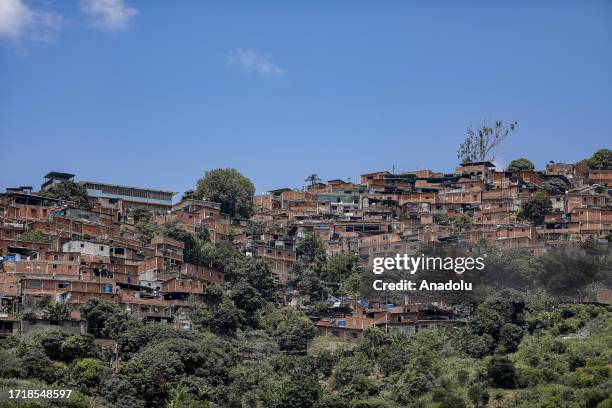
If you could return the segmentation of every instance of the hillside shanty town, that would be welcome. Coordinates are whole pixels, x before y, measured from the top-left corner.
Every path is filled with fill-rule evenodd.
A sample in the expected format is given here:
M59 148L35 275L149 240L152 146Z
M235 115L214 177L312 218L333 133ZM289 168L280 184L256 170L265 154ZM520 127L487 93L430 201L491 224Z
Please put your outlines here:
M365 267L376 257L398 254L419 254L423 246L435 243L452 245L467 253L485 244L505 250L522 249L538 256L559 245L589 241L609 242L612 231L612 170L592 168L583 163L548 163L542 171L518 164L501 170L489 161L459 163L451 174L428 169L400 173L380 171L362 174L358 182L339 179L323 181L315 174L308 177L305 187L277 189L251 197L253 210L249 218L224 212L221 203L196 198L191 190L179 198L177 192L78 179L74 174L52 171L45 175L39 190L27 185L9 188L0 196L0 335L28 332L33 326L54 325L73 333L92 331L79 314L79 306L95 297L117 304L138 319L168 324L186 331L195 330L188 310L193 299L206 300L209 286L226 284L226 272L211 264L189 263L185 242L163 233L165 225L196 236L204 234L211 243L227 243L246 256L265 260L273 274L277 297L283 307L304 308L302 288L290 280L292 268L302 257L298 248L309 237L320 237L328 257L353 252ZM441 325L460 324L465 316L445 299L429 300L408 299L402 304L389 304L379 299L328 296L324 309L309 314L321 336L333 336L350 343L361 338L365 329L376 325L392 333L412 333ZM49 192L61 186L86 191L85 202L67 200ZM36 306L44 303L69 305L69 313L63 317L38 313ZM610 290L601 290L599 302L610 303ZM538 200L546 203L539 212L536 207Z

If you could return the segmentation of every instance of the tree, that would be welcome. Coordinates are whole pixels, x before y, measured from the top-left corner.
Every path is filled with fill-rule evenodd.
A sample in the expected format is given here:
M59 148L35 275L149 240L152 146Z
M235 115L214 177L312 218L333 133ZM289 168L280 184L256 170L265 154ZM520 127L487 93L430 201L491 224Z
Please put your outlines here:
M466 214L461 214L455 218L454 225L455 230L458 232L469 231L472 229L473 221L472 217Z
M117 339L117 350L122 357L130 357L148 345L160 342L167 339L180 338L181 334L177 330L170 326L164 324L150 323L140 327L135 327L120 334Z
M223 335L233 335L240 326L240 322L242 314L236 307L229 302L225 301L218 308L210 313L203 319L202 323L209 328L212 332Z
M103 382L107 378L111 376L111 369L98 360L93 358L86 358L77 360L70 366L70 378L85 392L97 393Z
M497 388L514 388L516 384L516 372L513 363L508 358L502 357L492 357L489 363L487 370L491 385Z
M0 378L21 378L25 377L26 373L21 360L15 353L8 351L0 350L0 361L2 361L2 364L0 364Z
M490 396L485 384L480 384L474 383L469 387L467 393L475 408L487 407Z
M267 313L262 322L262 326L270 336L277 339L281 350L294 351L301 351L305 350L309 340L315 336L317 331L315 327L308 317L302 313L288 309L273 309Z
M529 160L525 158L520 158L512 161L510 163L507 169L507 170L512 172L527 171L531 171L535 168L533 163Z
M198 234L193 234L186 231L176 223L168 223L164 225L162 233L165 236L183 242L185 245L183 252L184 261L190 263L201 266L207 266L207 260L205 255L204 244L209 242L208 230L203 230L206 231Z
M569 185L563 180L559 178L553 178L548 180L547 180L542 183L542 188L548 193L554 195L564 194L569 187Z
M551 213L552 209L552 203L549 197L541 191L524 200L521 204L518 214L518 219L528 220L537 225L543 223L545 215Z
M443 384L442 386L438 387L433 391L432 396L432 400L437 404L436 406L440 408L465 408L466 405L462 397L458 394L457 390L453 388L447 384Z
M231 293L231 298L236 306L246 312L247 319L254 321L256 317L256 313L265 305L265 302L258 291L246 281L242 281L233 286Z
M590 169L599 170L608 170L612 169L612 150L608 149L601 149L596 152L589 158L583 161Z
M609 269L605 271L605 265L603 269L597 256L579 253L570 249L563 249L559 249L548 253L539 258L539 269L536 278L537 283L551 293L557 295L569 295L574 294L579 290L588 284L596 281L600 273L602 278L609 275Z
M152 220L142 221L138 222L135 226L136 230L140 236L144 240L151 240L157 234L158 230L157 224Z
M304 181L310 183L310 188L312 189L316 183L320 182L321 180L318 176L317 174L310 174Z
M191 200L195 199L195 191L191 189L189 189L184 192L181 198L181 200Z
M221 204L221 211L229 214L233 217L239 217L248 218L253 214L254 210L252 199L255 192L255 188L251 181L235 169L231 168L220 168L211 170L205 172L204 177L197 181L196 198L209 200Z
M43 351L50 358L54 360L59 360L63 357L62 348L61 349L63 343L69 336L68 334L57 329L40 329L34 333L32 340L33 340L32 344L36 346L36 348Z
M87 320L88 326L88 331L98 337L116 337L128 321L128 315L120 306L98 298L91 298L80 307L81 316ZM112 325L108 324L112 321Z
M144 221L148 221L152 219L152 214L149 210L141 208L134 208L136 209L132 209L129 211L129 215L133 218L135 223L138 223Z
M40 192L40 196L53 198L72 202L77 208L86 209L91 209L92 205L89 201L86 186L70 181L66 180L55 184Z
M35 229L34 230L30 230L26 231L20 235L19 239L23 241L26 241L38 243L45 243L50 241L49 237L44 234L41 230Z
M492 154L496 147L500 145L508 136L514 132L517 122L511 122L509 126L505 126L502 121L496 121L494 126L488 126L486 123L479 129L477 135L472 126L467 127L467 136L464 142L459 147L457 156L461 163L476 162L480 162L494 159Z
M99 347L95 344L93 335L86 334L88 335L74 335L69 337L62 342L61 346L62 360L68 362L77 359L91 357L96 357L99 353Z
M302 258L308 263L324 260L326 257L326 252L324 243L321 237L314 235L310 235L305 238L297 245L296 250L296 254Z
M511 323L506 323L501 327L499 335L499 340L497 350L502 353L510 353L515 352L523 336L523 330L521 327Z
M70 309L69 305L65 302L57 302L53 303L49 302L49 303L45 305L45 312L49 320L57 321L64 320L68 319L70 314Z
M214 305L218 305L222 301L224 293L223 288L219 285L215 283L210 283L212 284L207 284L204 288L203 294L206 296L207 302Z
M358 354L340 359L332 376L332 382L335 388L348 397L353 398L359 398L364 397L376 390L377 384L369 378L372 373L372 367L369 361L362 353Z
M135 224L135 228L141 238L145 240L149 240L153 238L157 233L159 229L153 218L152 212L148 210L139 208L137 209L132 209L129 214L134 220Z
M64 374L64 372L61 365L56 364L46 355L40 350L34 349L29 351L23 356L22 361L23 367L27 378L37 378L51 384L61 379Z

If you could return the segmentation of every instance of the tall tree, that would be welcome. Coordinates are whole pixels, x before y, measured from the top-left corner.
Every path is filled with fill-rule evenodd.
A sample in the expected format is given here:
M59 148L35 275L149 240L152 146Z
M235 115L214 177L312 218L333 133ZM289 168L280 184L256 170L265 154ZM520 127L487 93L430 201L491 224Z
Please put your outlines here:
M596 152L588 159L581 161L586 164L590 169L601 170L608 170L612 169L612 150L608 149L601 149Z
M521 203L517 218L531 221L535 224L541 224L544 220L544 216L552 211L552 203L549 197L542 192L538 192Z
M310 187L313 188L315 184L321 181L317 174L310 174L305 180L305 182L309 182L310 183Z
M237 216L241 217L248 218L254 213L252 198L255 192L255 188L252 182L238 171L232 168L219 168L211 170L205 172L204 177L197 181L197 189L194 196L199 199L204 199L220 203L222 211L229 214L233 217Z
M91 209L92 205L89 201L87 191L84 185L79 184L72 181L68 181L66 180L51 186L47 189L40 192L41 196L53 198L72 202L76 207L84 209Z
M525 158L514 159L508 166L508 171L518 172L519 171L531 171L535 168L533 163L529 160Z
M493 153L494 149L500 145L509 135L513 133L517 125L516 121L511 122L508 126L504 125L502 121L496 121L494 125L489 127L486 123L476 132L471 125L467 128L467 136L463 143L459 147L457 156L461 163L485 161L494 159Z

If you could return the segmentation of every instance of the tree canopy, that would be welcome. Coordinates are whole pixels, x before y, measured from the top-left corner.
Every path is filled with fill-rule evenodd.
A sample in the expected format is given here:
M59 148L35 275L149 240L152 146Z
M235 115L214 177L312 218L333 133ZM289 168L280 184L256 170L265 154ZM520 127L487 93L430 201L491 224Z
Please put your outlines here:
M599 170L608 170L612 169L612 150L604 148L597 151L589 158L583 161L590 169Z
M521 204L518 214L519 219L529 220L535 224L541 224L544 220L544 216L552 211L552 203L549 197L545 193L539 192L525 199Z
M529 160L525 158L520 158L511 161L508 167L508 171L516 172L521 171L531 171L535 168L533 163Z
M52 185L48 188L40 192L41 196L53 198L68 201L74 204L77 208L86 209L91 209L92 205L88 198L87 190L85 186L68 180L65 180Z
M255 187L251 181L237 170L232 168L220 168L206 171L203 178L197 181L197 187L194 197L220 203L222 211L229 214L233 217L238 217L249 218L254 212L252 198L255 192Z

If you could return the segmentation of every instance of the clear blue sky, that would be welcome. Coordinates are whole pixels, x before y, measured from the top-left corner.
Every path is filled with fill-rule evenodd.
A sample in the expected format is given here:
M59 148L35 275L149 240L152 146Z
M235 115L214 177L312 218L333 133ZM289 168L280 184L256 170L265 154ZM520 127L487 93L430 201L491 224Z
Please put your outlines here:
M353 177L369 171L427 168L449 172L456 164L456 150L469 124L479 125L486 119L518 120L518 130L496 154L502 164L524 155L541 168L549 161L577 161L612 143L612 2L608 1L262 1L154 1L110 0L62 1L0 0L6 4L0 8L0 187L39 185L48 170L75 172L78 179L185 191L209 168L234 166L253 180L259 192L284 186L299 187L307 175L315 172L324 180Z

